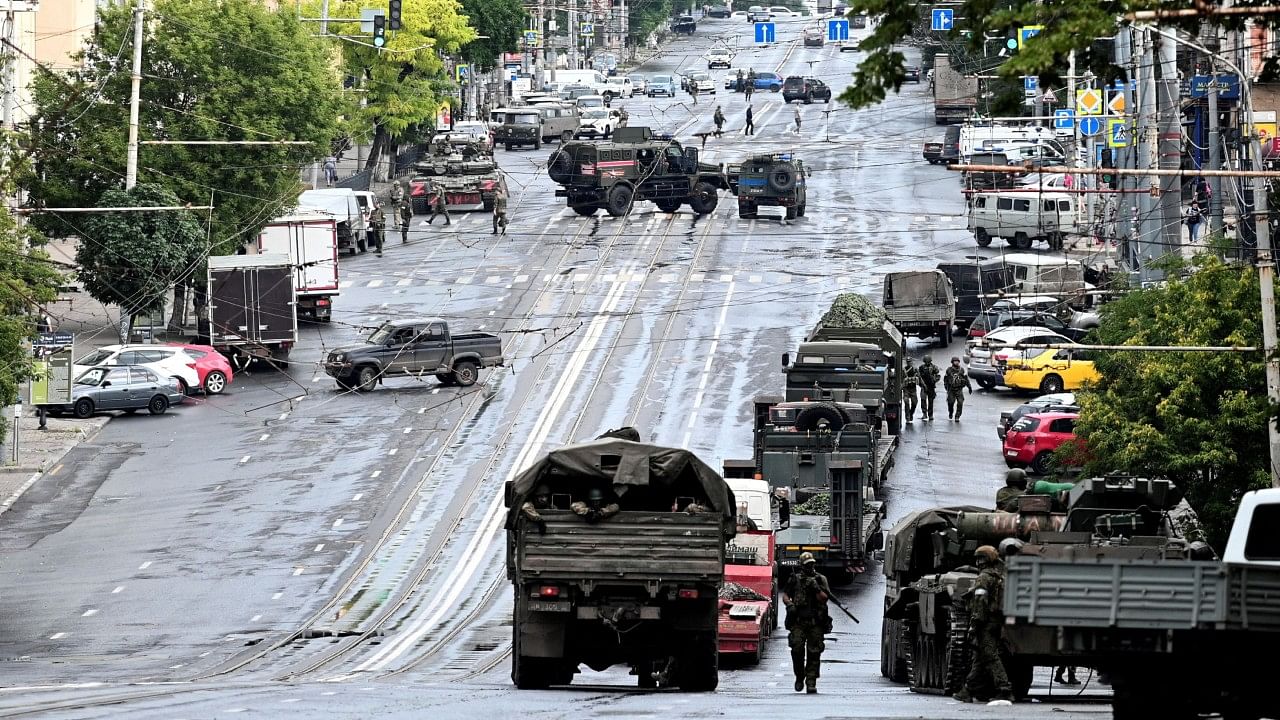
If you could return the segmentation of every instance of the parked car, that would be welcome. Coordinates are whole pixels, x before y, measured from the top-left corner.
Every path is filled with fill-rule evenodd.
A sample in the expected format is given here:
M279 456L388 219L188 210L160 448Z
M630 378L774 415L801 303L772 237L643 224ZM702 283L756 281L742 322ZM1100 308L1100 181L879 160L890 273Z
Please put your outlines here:
M771 6L767 9L772 19L792 19L802 17L801 14L784 6Z
M76 378L96 366L139 366L166 378L173 378L179 381L184 392L202 388L196 360L179 347L150 344L108 345L76 359L73 364L72 373Z
M1047 328L1036 326L1012 326L998 329L982 337L971 337L966 343L964 359L967 365L966 375L984 389L991 389L1004 383L1004 373L1008 362L1012 359L1022 360L1029 354L1038 354L1041 349L1020 349L1012 346L1019 344L1046 344L1071 343L1070 339Z
M1042 393L1047 394L1078 390L1087 384L1096 382L1100 377L1095 367L1092 351L1072 348L1042 349L1028 354L1025 358L1008 360L1004 376L1004 385L1017 390L1038 390Z
M730 69L733 55L728 48L718 47L708 51L706 55L709 70L719 67Z
M206 395L212 395L221 394L231 383L234 377L231 364L228 359L211 346L191 344L169 343L168 346L180 348L184 353L194 360L198 379L198 386L203 389Z
M696 30L697 25L695 19L689 15L683 15L676 18L673 22L671 28L673 33L692 35Z
M940 141L927 141L923 143L922 154L923 158L930 164L940 164L945 162L943 159L944 143Z
M588 109L601 109L606 108L608 104L603 96L599 95L585 95L577 98L575 103L582 112Z
M921 79L921 69L917 66L908 65L904 69L904 80L916 83L920 83Z
M1021 404L1009 411L1002 411L996 429L998 437L1003 441L1007 435L1008 429L1024 416L1029 414L1051 412L1079 412L1079 408L1076 402L1075 394L1067 392L1043 395Z
M757 72L754 84L753 86L755 90L768 90L774 92L780 92L784 82L782 77L776 73L770 72ZM726 78L724 84L724 89L731 89L736 91L736 74L726 74ZM744 78L746 73L744 70Z
M646 76L639 74L632 74L627 76L631 83L633 92L642 94L646 93L648 82Z
M1052 468L1052 455L1062 444L1075 439L1074 426L1079 417L1078 413L1062 412L1045 412L1025 415L1010 428L1003 442L1003 454L1007 467L1029 467L1034 473L1045 474Z
M617 124L617 115L612 111L602 108L594 108L592 109L584 110L581 116L581 125L575 137L580 138L609 138Z
M732 12L729 5L724 4L710 5L710 7L706 14L707 17L714 18L731 18Z
M1011 326L1038 326L1047 328L1076 342L1081 342L1088 333L1090 328L1073 327L1055 315L1030 309L1015 309L1003 308L986 310L974 320L969 330L969 338L980 337L996 329Z
M702 93L705 92L716 93L714 81L709 73L699 70L689 72L687 79L688 89L692 92Z
M768 8L756 5L748 7L746 15L747 22L755 23L756 22L766 22L770 20L774 17Z
M820 80L811 77L789 76L784 82L782 87L784 103L788 103L798 100L808 104L816 100L830 101L832 96L831 88Z
M164 377L145 367L131 366L103 366L90 369L78 375L72 387L71 403L46 406L51 415L59 415L68 412L83 420L99 412L119 410L130 414L144 408L152 415L164 414L171 406L184 402L185 394L174 378Z
M825 43L825 34L821 29L814 27L810 27L803 30L803 45L807 47L811 46L822 47Z
M661 95L671 97L675 97L677 92L677 84L675 78L671 75L653 75L648 82L646 92L647 96L652 98Z

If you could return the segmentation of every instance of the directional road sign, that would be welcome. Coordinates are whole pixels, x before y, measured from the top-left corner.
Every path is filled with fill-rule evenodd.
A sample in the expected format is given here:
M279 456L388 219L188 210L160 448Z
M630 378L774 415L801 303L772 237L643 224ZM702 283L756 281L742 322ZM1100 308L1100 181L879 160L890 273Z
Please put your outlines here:
M776 24L772 22L759 22L754 24L754 34L755 42L761 44L774 43L776 40Z
M1084 89L1076 91L1076 111L1078 115L1097 115L1102 114L1103 102L1102 93L1094 89Z
M1098 135L1102 130L1102 121L1099 117L1093 116L1086 116L1079 119L1080 133L1087 136Z
M933 8L931 15L931 30L936 31L948 31L952 29L954 24L954 9L946 8Z
M1019 28L1017 39L1017 48L1021 49L1026 41L1040 33L1045 27L1041 25L1035 25L1031 26L1026 26Z
M848 19L838 18L828 19L827 30L828 28L827 39L833 42L849 40L849 35L850 23Z
M466 83L469 78L469 65L464 64L460 64L455 67L456 75L456 81L460 84Z
M1070 130L1074 128L1074 114L1072 110L1068 109L1059 109L1054 111L1054 129L1066 130Z
M1127 147L1129 144L1129 131L1127 123L1124 119L1111 119L1108 121L1107 134L1107 146L1113 148Z

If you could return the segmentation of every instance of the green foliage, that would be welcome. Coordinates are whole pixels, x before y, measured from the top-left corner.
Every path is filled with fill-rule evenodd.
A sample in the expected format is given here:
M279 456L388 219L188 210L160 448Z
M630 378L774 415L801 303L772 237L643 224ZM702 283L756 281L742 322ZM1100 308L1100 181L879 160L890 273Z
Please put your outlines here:
M35 320L42 314L41 307L55 298L59 275L41 248L45 240L30 224L19 226L6 207L0 205L0 406L12 405L18 398L19 384L32 375L32 354L27 343L34 336ZM0 193L7 195L14 190L12 180L19 170L16 151L11 136L0 131ZM0 443L5 439L7 424L0 418Z
M462 50L463 59L479 71L493 70L501 53L518 51L528 16L520 0L462 0L462 8L467 19L478 35L488 36L487 39L477 39L465 45Z
M628 33L632 41L636 43L643 43L653 31L667 24L672 15L673 9L673 4L671 0L640 0L629 4Z
M84 236L77 251L78 276L89 294L104 304L118 305L131 315L160 309L169 287L190 275L203 262L204 232L191 210L145 212L112 212L89 214L82 224ZM179 202L171 192L160 186L143 184L129 190L108 190L98 203L99 207L172 206Z
M1266 423L1274 418L1266 395L1264 362L1260 353L1153 352L1121 351L1101 353L1096 363L1102 380L1082 397L1082 414L1076 430L1090 454L1086 473L1120 472L1165 476L1177 482L1203 519L1210 542L1221 549L1242 492L1270 485ZM1213 256L1201 255L1193 263L1194 270L1184 278L1170 280L1164 288L1137 290L1103 307L1103 324L1096 331L1096 343L1122 345L1261 346L1262 334L1259 286L1255 271L1223 263Z
M207 220L214 254L234 251L300 192L300 167L326 155L346 106L327 46L289 10L276 13L257 0L155 0L145 28L140 113L140 137L145 140L302 140L311 144L295 146L216 146L142 145L139 155L139 181L163 186L184 203L216 207ZM36 172L25 180L34 203L47 206L91 207L108 190L124 186L132 40L132 7L108 4L100 8L97 29L77 68L66 75L39 74L32 87L37 110L33 120L29 148ZM77 221L66 215L45 215L35 220L46 233L62 236L82 234Z

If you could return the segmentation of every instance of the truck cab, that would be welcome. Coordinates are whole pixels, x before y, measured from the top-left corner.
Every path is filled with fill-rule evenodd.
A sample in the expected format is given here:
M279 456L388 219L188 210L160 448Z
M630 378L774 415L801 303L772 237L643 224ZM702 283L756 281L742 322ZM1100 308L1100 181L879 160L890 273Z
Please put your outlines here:
M1280 533L1276 529L1280 524L1280 489L1263 489L1246 493L1241 499L1224 554L1224 561L1230 565L1256 565L1276 568L1280 566Z

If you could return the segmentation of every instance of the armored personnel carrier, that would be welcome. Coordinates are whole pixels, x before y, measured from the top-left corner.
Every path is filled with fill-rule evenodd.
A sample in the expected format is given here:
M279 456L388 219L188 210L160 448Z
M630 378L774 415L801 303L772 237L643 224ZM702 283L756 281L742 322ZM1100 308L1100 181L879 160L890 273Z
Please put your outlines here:
M504 184L492 153L467 133L445 133L435 137L429 147L429 152L414 165L415 173L409 184L409 196L415 214L425 214L429 211L430 198L437 186L443 187L447 205L450 209L465 210L492 210L495 192Z
M805 216L807 196L807 173L803 162L789 153L770 153L750 156L741 163L729 165L727 171L731 191L738 196L739 218L756 218L760 206L774 206L784 208L786 219Z

